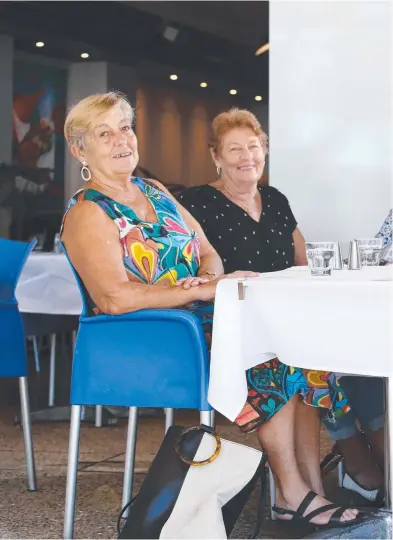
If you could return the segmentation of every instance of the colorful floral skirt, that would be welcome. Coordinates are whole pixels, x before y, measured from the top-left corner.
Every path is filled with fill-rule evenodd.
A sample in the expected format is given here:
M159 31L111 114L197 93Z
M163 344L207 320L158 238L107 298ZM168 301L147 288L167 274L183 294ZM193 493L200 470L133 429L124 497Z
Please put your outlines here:
M247 401L235 422L243 432L248 433L256 430L266 421L272 418L293 396L298 395L308 405L325 409L332 419L339 417L350 410L347 397L340 385L336 375L332 372L304 369L286 365L275 359L253 367L246 372L248 391ZM214 303L196 303L188 309L201 320L203 326L209 342L212 329Z

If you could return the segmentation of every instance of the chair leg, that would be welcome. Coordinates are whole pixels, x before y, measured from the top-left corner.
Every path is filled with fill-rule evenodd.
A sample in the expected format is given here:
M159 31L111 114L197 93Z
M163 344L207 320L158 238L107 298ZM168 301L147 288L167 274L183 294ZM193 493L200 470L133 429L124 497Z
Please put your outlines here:
M215 428L215 410L211 410L210 412L211 420L211 427Z
M81 417L81 406L77 405L73 405L71 408L71 417L69 441L67 474L65 506L64 521L64 527L63 536L64 540L69 540L73 538L74 521L75 515L75 510L77 483L79 448L80 429Z
M271 470L270 465L269 468L269 480L270 500L271 508L275 505L275 484L274 477ZM271 509L271 520L276 520L276 512L275 512Z
M342 487L343 486L344 474L344 461L342 458L338 464L338 487Z
M56 349L56 334L51 334L51 341L50 362L49 385L49 406L52 407L54 406L55 390L55 371Z
M211 411L200 411L200 424L203 424L208 426L213 427Z
M33 347L35 364L36 372L39 373L40 371L40 366L39 353L37 341L37 337L36 336L32 336Z
M170 427L174 425L175 413L175 409L171 408L165 408L165 432L166 434L169 428Z
M131 501L132 495L134 472L136 448L138 421L138 407L129 407L129 413L125 459L125 464L122 499L122 508ZM128 517L128 509L123 513L123 517Z
M37 489L34 453L32 440L31 427L30 412L28 390L27 377L20 377L19 380L20 397L21 405L21 416L24 440L26 465L28 480L28 489L31 491L36 491Z
M102 411L103 409L101 405L97 405L95 409L95 427L102 427Z
M77 333L75 329L72 333L72 349L74 353L75 348Z

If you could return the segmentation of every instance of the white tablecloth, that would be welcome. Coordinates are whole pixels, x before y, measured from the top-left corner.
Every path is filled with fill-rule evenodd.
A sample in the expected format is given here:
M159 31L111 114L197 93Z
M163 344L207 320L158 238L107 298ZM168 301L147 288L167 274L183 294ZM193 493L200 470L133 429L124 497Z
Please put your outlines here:
M220 282L216 295L210 372L209 401L214 408L233 421L240 412L247 398L246 370L276 355L283 363L299 367L345 373L391 377L393 373L392 352L393 299L392 266L385 266L352 271L336 271L329 277L312 277L306 267L296 267L280 272L264 274L257 278L245 280L245 300L239 300L238 289L238 279L227 279Z
M80 315L82 308L82 302L77 283L70 266L64 254L32 252L28 258L20 278L16 291L16 295L19 305L20 311L30 313L38 313L62 315Z

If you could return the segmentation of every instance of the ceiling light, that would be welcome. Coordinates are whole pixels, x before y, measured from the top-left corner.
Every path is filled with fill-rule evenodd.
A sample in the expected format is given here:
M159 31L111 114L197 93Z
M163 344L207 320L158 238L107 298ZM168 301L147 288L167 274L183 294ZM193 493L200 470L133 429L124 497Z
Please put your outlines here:
M44 47L44 42L40 41L37 41L35 45L36 45L36 47L40 48Z
M232 89L228 92L232 95L236 95L237 94L237 90L236 89Z
M255 56L258 56L269 50L270 46L269 42L265 44L258 48L256 52L255 51Z
M261 97L263 96L257 95L255 97L256 102L257 101L262 101L263 98Z
M200 87L205 88L209 85L205 82L201 82L200 85Z
M85 59L89 58L89 53L83 52L85 53L81 53L81 58Z
M178 76L175 74L171 74L169 78L174 81L178 79Z

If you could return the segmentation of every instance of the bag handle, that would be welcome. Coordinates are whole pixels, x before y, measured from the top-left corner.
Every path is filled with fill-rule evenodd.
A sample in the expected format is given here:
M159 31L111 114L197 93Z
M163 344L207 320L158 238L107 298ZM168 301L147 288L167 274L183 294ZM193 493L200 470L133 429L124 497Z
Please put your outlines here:
M201 424L202 425L192 426L184 429L175 447L175 451L181 460L185 463L190 466L195 466L200 467L212 463L218 456L221 450L221 440L219 436L215 433L214 429L208 426ZM210 435L215 438L216 442L216 447L212 455L206 459L201 461L191 460L184 456L181 451L181 446L184 439L187 434L194 431L202 431Z

